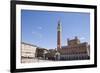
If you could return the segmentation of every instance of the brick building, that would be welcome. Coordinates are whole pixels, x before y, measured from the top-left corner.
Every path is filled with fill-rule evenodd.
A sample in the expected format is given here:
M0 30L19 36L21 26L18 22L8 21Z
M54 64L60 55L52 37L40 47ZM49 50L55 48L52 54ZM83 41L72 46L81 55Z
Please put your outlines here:
M70 39L67 40L68 44L68 45L60 47L62 48L58 50L61 55L60 54L61 60L78 60L89 59L90 57L89 58L90 54L90 51L89 44L86 42L81 43L79 39L76 37L74 38L76 39L68 40Z

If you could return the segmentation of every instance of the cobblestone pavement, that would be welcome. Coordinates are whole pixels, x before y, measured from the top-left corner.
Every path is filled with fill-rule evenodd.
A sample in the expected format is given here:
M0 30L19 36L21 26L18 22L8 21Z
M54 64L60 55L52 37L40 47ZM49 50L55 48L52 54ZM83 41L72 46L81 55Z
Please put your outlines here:
M20 62L25 63L31 63L42 62L50 62L52 60L45 60L33 59L22 59L22 61Z

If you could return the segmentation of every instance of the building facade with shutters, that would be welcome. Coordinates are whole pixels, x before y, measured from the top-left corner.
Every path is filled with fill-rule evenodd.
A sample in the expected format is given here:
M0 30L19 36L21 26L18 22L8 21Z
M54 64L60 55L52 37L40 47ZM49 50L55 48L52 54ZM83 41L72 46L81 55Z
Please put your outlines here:
M36 52L37 46L32 44L27 44L29 43L22 42L21 45L21 61L22 63L31 62L33 58L34 60L36 57Z

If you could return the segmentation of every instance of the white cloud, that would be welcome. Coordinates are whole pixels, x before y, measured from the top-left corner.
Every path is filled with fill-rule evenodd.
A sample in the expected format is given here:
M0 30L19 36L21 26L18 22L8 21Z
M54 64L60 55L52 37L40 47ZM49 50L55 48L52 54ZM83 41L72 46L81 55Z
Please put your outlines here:
M32 34L36 36L38 38L42 38L42 34L41 34L37 32L32 32Z
M39 26L39 27L36 28L40 30L43 28Z
M80 37L80 40L85 40L85 37Z
M36 41L34 42L38 44L38 47L40 42L41 44L42 38L42 34L41 34L37 32L32 32L33 36L33 38L36 38L38 40L34 40Z

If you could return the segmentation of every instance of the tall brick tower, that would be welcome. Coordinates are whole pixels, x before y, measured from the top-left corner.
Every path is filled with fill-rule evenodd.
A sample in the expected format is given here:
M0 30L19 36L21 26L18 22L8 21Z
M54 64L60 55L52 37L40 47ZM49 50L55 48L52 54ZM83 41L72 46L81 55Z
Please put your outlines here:
M61 49L61 33L62 29L60 20L58 21L57 32L57 50Z

